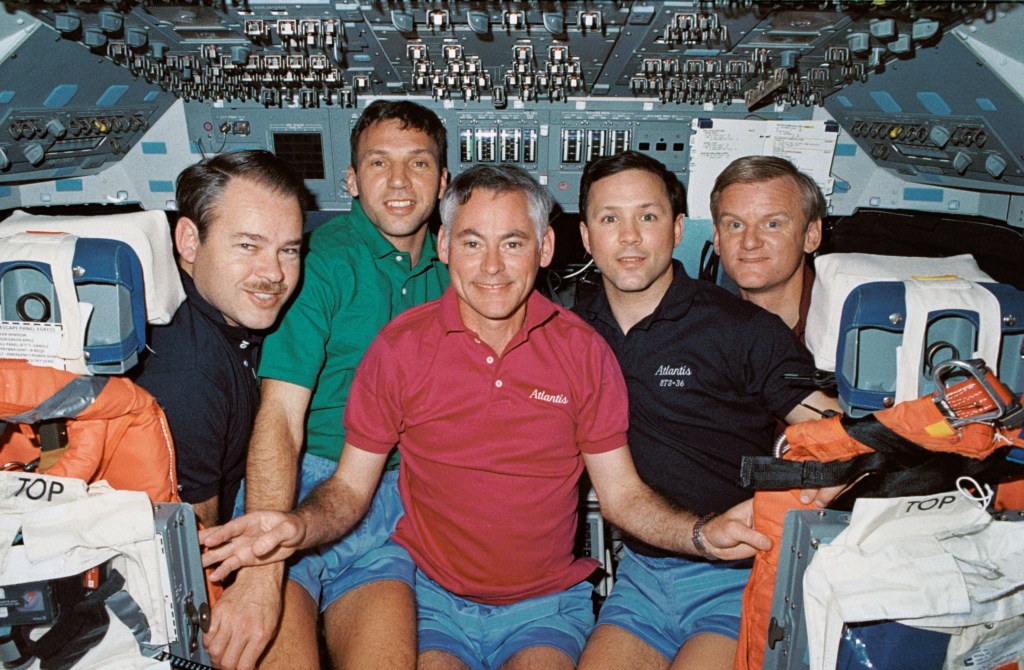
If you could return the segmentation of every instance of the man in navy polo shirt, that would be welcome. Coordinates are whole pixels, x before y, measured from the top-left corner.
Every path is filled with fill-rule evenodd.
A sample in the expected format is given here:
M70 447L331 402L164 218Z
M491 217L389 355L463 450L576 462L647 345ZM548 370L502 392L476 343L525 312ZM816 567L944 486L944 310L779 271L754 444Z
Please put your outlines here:
M814 368L811 357L778 317L711 284L692 281L672 255L682 236L684 197L682 185L660 162L634 151L591 161L584 170L580 193L581 235L602 274L603 291L576 310L609 341L627 381L630 409L629 443L641 480L680 506L700 516L692 532L699 550L704 526L751 495L739 486L740 461L744 455L769 454L775 416L793 422L820 417L810 407L835 408L834 401L785 382L784 373L809 374ZM738 633L741 595L749 574L749 561L718 561L708 552L702 557L675 555L629 535L616 581L581 660L580 668L731 667ZM808 499L828 493L804 492Z
M166 414L175 444L180 497L192 504L199 520L208 527L229 519L244 472L248 445L259 403L259 386L256 375L264 331L271 327L296 286L300 271L300 246L307 193L303 184L279 159L267 151L253 150L223 154L187 167L177 179L176 198L179 214L174 234L181 277L187 298L168 325L151 329L148 355L134 373L135 381L154 395Z

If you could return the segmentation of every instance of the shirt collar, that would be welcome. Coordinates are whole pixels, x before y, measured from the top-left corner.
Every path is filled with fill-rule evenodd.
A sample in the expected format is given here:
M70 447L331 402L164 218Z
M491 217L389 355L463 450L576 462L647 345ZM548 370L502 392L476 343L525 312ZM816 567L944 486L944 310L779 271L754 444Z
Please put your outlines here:
M557 312L556 306L534 289L527 300L526 320L523 327L512 339L509 344L509 348L522 339L526 338L531 331L551 319ZM445 333L463 332L469 330L463 322L459 309L459 300L454 288L450 285L445 291L440 300L440 322Z
M661 320L677 320L683 317L689 310L696 294L696 282L688 276L681 262L673 258L672 263L673 276L672 281L661 301L654 311L636 324L633 328L648 329L652 323ZM602 283L601 287L591 300L580 308L588 314L590 321L601 320L618 327Z
M233 326L227 323L222 314L202 297L195 285L193 278L184 269L178 268L184 290L189 304L220 329L228 339L239 341L248 341L255 344L263 340L264 335L263 331L255 331L243 326Z
M381 234L379 230L369 219L362 208L358 200L353 200L349 218L353 230L362 243L376 259L382 259L392 257L400 252ZM424 241L419 261L415 269L425 268L438 260L436 246L436 236L428 229Z
M803 269L802 286L799 307L798 321L793 330L801 343L805 343L805 338L807 322L807 317L809 310L811 298L811 294L815 278L815 274L809 263L805 262Z
M689 310L696 295L697 286L696 281L690 278L679 260L673 259L672 263L673 271L673 279L661 302L652 315L643 321L663 319L677 320L685 315Z

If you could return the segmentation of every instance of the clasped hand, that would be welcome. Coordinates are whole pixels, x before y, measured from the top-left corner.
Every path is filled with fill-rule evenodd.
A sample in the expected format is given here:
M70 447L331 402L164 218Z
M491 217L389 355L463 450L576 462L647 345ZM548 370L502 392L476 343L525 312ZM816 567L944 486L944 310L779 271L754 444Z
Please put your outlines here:
M248 566L263 565L286 559L300 548L305 537L305 523L299 515L291 512L267 511L255 511L235 519L223 525L200 531L199 540L208 550L202 554L202 563L204 567L218 566L210 573L209 578L214 581L221 581L239 568Z
M752 557L757 551L771 550L772 540L753 528L753 500L749 499L713 518L703 527L702 534L706 548L718 560L738 560Z

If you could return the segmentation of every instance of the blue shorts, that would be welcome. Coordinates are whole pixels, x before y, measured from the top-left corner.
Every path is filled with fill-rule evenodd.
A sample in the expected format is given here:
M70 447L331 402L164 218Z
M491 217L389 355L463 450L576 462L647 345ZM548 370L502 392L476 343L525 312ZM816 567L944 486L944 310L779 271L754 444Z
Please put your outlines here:
M609 596L601 608L598 623L616 626L636 636L660 653L671 663L681 646L693 636L704 633L715 633L738 640L742 593L750 575L750 561L724 562L703 562L674 557L654 558L637 554L627 548L616 572L616 580Z
M367 514L357 526L335 543L318 547L289 558L287 576L306 590L318 605L321 612L325 611L335 600L358 587L375 581L398 580L415 587L415 566L407 551L390 540L398 521L405 513L398 489L398 470L385 471ZM318 484L332 476L337 466L335 461L306 453L302 458L298 500L303 500ZM244 501L244 483L236 503L236 517Z
M551 647L565 653L573 662L577 662L594 624L591 583L584 582L559 593L528 599L514 604L497 606L487 605L464 599L449 592L418 570L416 577L419 651L440 650L456 656L472 670L486 670L499 667L518 652L531 647Z

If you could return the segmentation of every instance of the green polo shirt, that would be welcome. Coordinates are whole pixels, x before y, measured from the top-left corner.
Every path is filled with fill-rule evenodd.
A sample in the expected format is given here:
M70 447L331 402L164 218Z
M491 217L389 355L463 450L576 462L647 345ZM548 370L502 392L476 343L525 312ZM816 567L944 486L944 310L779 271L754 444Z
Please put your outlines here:
M307 453L338 461L344 442L343 414L356 367L379 330L394 317L409 308L440 297L448 283L447 269L437 258L435 237L429 231L418 264L410 269L410 254L398 251L378 231L355 200L352 212L334 218L317 228L310 237L309 250L304 260L302 284L277 329L265 339L259 371L261 377L281 380L308 388L312 393L305 434Z

